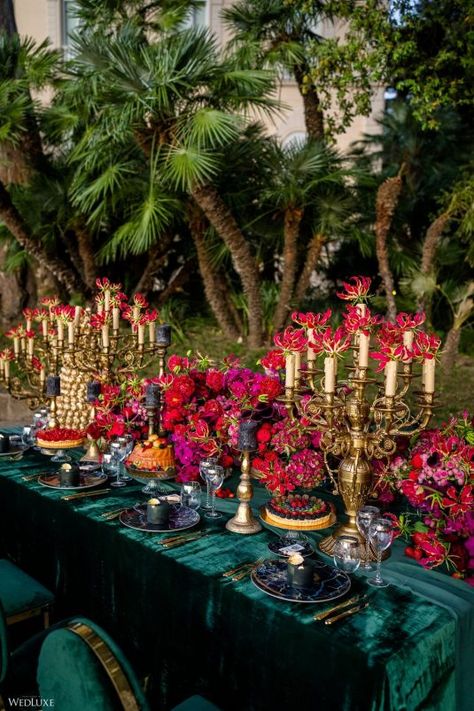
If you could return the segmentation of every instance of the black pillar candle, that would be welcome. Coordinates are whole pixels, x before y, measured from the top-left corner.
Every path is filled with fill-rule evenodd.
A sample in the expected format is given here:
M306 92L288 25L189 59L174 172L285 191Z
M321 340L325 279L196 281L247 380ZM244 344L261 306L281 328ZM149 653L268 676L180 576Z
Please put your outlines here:
M91 381L87 383L87 402L92 403L96 401L100 395L101 391L101 384L97 381Z
M254 421L245 421L240 423L237 448L241 451L253 451L257 449L256 430L258 423Z
M60 396L61 392L60 377L56 375L51 375L47 377L46 384L46 396L53 397Z
M156 329L156 335L155 337L157 345L164 347L169 347L171 343L171 326L168 324L161 324Z
M1 433L0 434L0 453L4 453L9 452L10 448L9 436L5 434Z
M145 398L145 406L150 407L158 408L160 405L160 386L155 383L149 383L146 389Z

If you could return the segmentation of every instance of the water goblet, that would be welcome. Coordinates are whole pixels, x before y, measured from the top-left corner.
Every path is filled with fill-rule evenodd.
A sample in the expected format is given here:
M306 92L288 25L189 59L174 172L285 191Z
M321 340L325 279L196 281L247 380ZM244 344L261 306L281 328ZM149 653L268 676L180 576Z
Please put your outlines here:
M199 466L200 475L203 480L206 484L206 502L202 505L202 509L206 511L211 511L210 494L210 487L209 483L207 479L206 473L209 468L217 465L217 459L213 457L209 457L201 460Z
M382 556L383 551L389 548L393 539L393 524L389 519L383 518L377 518L370 524L369 531L369 537L371 545L375 549L377 557L377 566L375 576L367 580L368 584L375 587L386 587L390 584L383 580L380 572Z
M337 538L334 549L333 554L334 563L337 568L349 574L353 573L360 567L360 545L358 539L354 536L343 535Z
M370 550L369 529L371 522L380 516L380 511L377 507L368 505L362 507L357 511L356 520L357 528L364 538L365 542L365 561L361 565L361 569L368 571L374 569L370 562Z
M211 510L205 514L206 518L210 518L214 519L221 518L222 514L216 511L215 508L216 491L221 487L224 479L224 470L222 466L216 465L207 469L206 476L209 482L211 497Z
M132 481L132 477L129 476L124 467L123 464L133 450L134 442L133 436L129 434L125 434L116 440L120 444L121 470L121 480L125 482Z
M201 503L201 487L199 482L194 481L183 483L181 487L180 497L181 505L196 510L200 507Z
M116 479L110 483L110 487L119 488L126 486L126 482L121 478L122 460L123 462L122 449L122 445L118 441L111 444L111 463L116 474Z
M22 440L22 444L28 447L34 445L35 441L35 432L31 426L24 426L22 432L21 438Z

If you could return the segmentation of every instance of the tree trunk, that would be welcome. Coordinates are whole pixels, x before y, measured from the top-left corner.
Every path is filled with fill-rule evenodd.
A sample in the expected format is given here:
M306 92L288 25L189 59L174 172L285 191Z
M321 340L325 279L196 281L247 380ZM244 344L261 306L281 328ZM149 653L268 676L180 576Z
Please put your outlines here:
M230 251L234 267L241 280L244 293L247 299L248 309L249 334L248 343L251 348L257 348L261 346L263 339L263 311L260 284L260 277L255 261L248 244L231 212L218 193L212 186L203 186L193 189L192 196L218 234L223 240Z
M394 296L394 282L389 260L387 240L393 217L400 197L402 186L402 180L400 175L395 177L386 179L378 188L376 202L376 221L375 225L376 243L376 252L379 269L386 295L388 316L392 321L396 315L396 304Z
M64 285L68 293L77 292L82 293L84 289L84 284L75 271L58 258L48 255L44 249L41 243L32 236L28 227L12 201L10 195L3 184L0 181L0 217L7 228L26 252L32 256L55 276L58 281Z
M22 282L22 274L20 269L10 272L3 271L4 263L8 250L8 245L4 244L0 246L0 294L1 316L1 325L2 329L8 329L20 318L22 309L26 304L28 296L23 287Z
M320 233L315 233L310 242L307 250L306 259L301 273L298 282L295 292L295 303L298 304L302 303L309 288L311 276L319 261L324 243L325 243L326 239L324 235Z
M166 262L168 249L171 244L173 237L173 232L169 231L164 234L159 244L155 244L149 251L148 256L148 261L142 274L134 289L134 293L142 293L146 296L153 288L153 284L155 276L161 266Z
M161 293L158 300L158 305L161 306L177 291L184 285L189 278L191 272L191 268L193 265L194 259L189 259L175 272L167 286Z
M298 240L300 227L303 216L303 210L299 209L288 208L285 212L284 221L283 273L281 281L279 299L276 308L273 320L273 329L278 331L285 326L291 307L291 302L296 277Z
M195 245L200 273L203 282L205 295L208 303L222 331L226 337L232 340L237 340L241 334L237 328L233 314L225 297L227 290L220 276L210 261L208 252L203 235L204 231L204 225L202 220L195 219L190 221L190 230Z
M461 329L457 324L454 324L448 333L441 359L441 363L443 370L447 373L454 368L459 349Z
M83 220L78 220L74 226L74 230L77 240L77 248L81 263L81 271L85 283L91 292L95 290L96 286L97 271L95 257L92 244L92 238L88 229Z
M420 270L422 274L429 275L433 270L434 261L436 253L442 234L450 219L450 215L445 211L433 221L428 228L423 242L421 264ZM427 306L426 301L426 297L419 298L418 305L419 310L426 310Z
M0 30L5 32L9 36L17 33L17 27L15 17L13 0L0 0Z
M302 65L294 65L294 74L303 103L304 114L306 130L307 134L310 139L320 141L324 139L324 115L320 105L320 100L315 86L310 82L304 83L304 77L309 75L309 67Z

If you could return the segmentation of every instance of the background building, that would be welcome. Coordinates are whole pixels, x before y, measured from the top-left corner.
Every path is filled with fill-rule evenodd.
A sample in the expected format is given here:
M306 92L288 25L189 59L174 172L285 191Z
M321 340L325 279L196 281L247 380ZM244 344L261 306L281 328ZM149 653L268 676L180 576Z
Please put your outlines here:
M54 48L62 48L68 53L68 36L77 23L73 13L74 0L14 0L16 17L19 33L30 36L39 41L49 38ZM271 121L267 119L269 133L279 135L284 142L305 135L305 129L301 96L294 81L283 79L279 88L279 95L283 104L290 108ZM384 105L384 92L382 88L373 96L371 116L366 117L362 116L356 117L346 132L338 137L339 148L344 151L352 142L361 138L362 134L376 132L376 118L381 115ZM223 44L227 38L226 29L221 20L221 12L224 7L232 5L232 0L207 0L206 5L194 13L193 23L209 26ZM342 31L342 28L329 28L327 32Z

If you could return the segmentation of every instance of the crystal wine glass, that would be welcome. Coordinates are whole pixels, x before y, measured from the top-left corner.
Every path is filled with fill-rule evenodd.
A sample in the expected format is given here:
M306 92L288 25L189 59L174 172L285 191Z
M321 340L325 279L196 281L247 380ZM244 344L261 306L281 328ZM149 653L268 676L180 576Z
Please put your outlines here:
M210 494L210 487L209 483L207 479L207 470L211 467L215 467L217 464L217 459L213 457L209 457L204 459L200 461L199 467L200 475L203 480L206 484L207 493L206 494L206 502L202 505L202 509L206 511L211 511Z
M133 450L134 442L133 436L130 434L125 434L116 440L119 443L120 447L121 464L120 465L122 470L121 473L121 477L122 481L127 482L132 481L132 477L129 476L124 467L123 464Z
M360 567L360 545L358 539L353 536L344 535L337 538L334 549L333 556L335 566L339 569L349 574L353 573Z
M377 507L368 505L360 508L357 513L356 518L356 524L359 531L365 539L365 560L360 569L367 571L374 569L370 562L370 551L369 528L371 523L380 516L380 511Z
M122 449L122 445L118 441L112 443L110 448L111 458L111 463L113 467L116 474L116 479L110 483L110 487L119 488L126 486L126 482L121 478L122 463L124 458Z
M200 507L201 503L201 487L199 483L200 482L192 481L190 482L186 482L182 484L180 497L181 505L196 510Z
M369 540L376 552L377 558L377 567L375 576L367 580L368 584L377 587L386 587L390 584L383 580L380 572L382 555L383 551L389 548L393 539L393 524L389 519L383 518L377 518L369 525Z
M224 479L224 470L222 466L216 465L207 469L206 476L209 483L211 498L211 510L204 515L208 518L216 519L222 517L222 514L216 511L215 508L216 491L221 487Z

